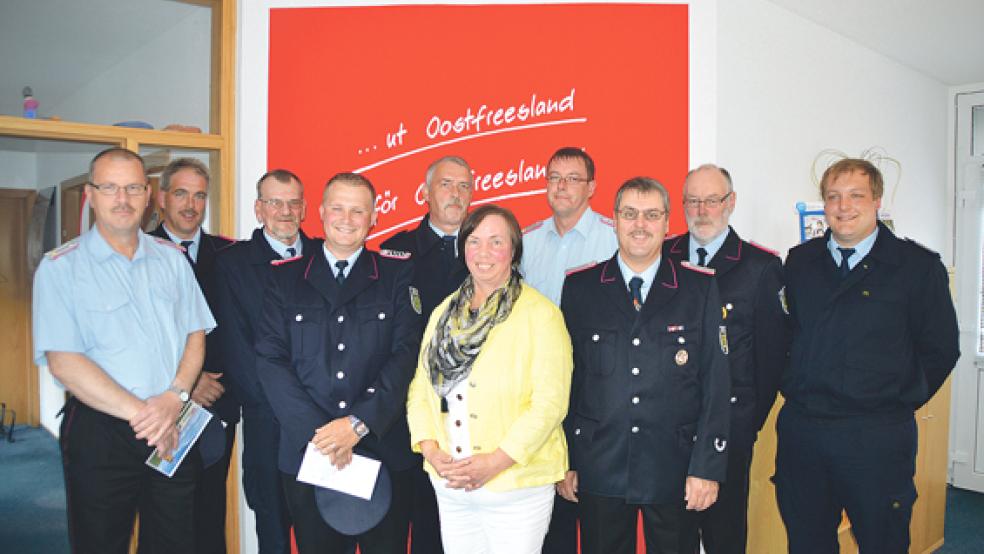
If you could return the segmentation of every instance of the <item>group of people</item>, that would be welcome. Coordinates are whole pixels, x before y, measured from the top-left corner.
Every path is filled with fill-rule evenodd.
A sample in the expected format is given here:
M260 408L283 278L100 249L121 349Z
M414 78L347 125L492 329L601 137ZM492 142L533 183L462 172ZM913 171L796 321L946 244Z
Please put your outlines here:
M205 233L201 228L208 196L209 170L192 158L172 161L160 177L161 226L148 235L140 230L141 216L153 199L142 158L126 149L109 148L92 159L86 191L96 218L94 228L46 255L34 279L34 355L69 392L60 431L73 552L125 553L136 512L140 515L140 552L224 552L225 487L237 423L241 416L243 484L262 554L289 553L291 527L300 553L405 553L466 553L635 554L639 520L648 553L745 553L749 476L754 443L781 390L785 401L779 417L775 491L792 553L836 553L841 510L846 510L862 553L907 552L917 432L912 413L938 390L959 358L956 321L945 270L937 254L896 236L876 219L884 186L879 170L865 160L843 159L826 170L820 187L830 231L791 250L784 265L776 253L742 239L728 223L738 200L728 170L708 163L691 170L675 203L659 180L633 177L616 189L612 219L590 209L597 188L594 161L582 148L557 149L546 165L546 197L553 215L522 230L510 210L489 203L471 209L475 173L462 157L444 156L428 166L423 193L429 210L417 227L392 236L375 252L364 245L375 220L375 188L363 174L340 173L327 180L319 208L325 239L310 239L299 229L307 208L302 180L283 168L267 172L256 184L255 214L261 226L241 242ZM309 447L343 470L357 454L379 460L388 477L386 509L366 531L347 535L319 507L318 488L296 478ZM176 418L192 399L215 415L173 477L165 477L144 463L154 448L167 456L177 445ZM683 209L689 232L667 237L671 207Z

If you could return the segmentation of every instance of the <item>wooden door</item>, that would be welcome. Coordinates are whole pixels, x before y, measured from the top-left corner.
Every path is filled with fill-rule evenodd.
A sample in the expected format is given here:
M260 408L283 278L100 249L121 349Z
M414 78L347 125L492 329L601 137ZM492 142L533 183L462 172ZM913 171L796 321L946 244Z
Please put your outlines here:
M0 330L0 352L4 353L0 358L0 402L6 403L8 412L6 424L10 422L10 410L16 411L17 423L27 423L34 426L39 424L39 411L38 372L32 362L31 321L31 277L28 273L27 244L29 224L36 194L33 190L0 189Z

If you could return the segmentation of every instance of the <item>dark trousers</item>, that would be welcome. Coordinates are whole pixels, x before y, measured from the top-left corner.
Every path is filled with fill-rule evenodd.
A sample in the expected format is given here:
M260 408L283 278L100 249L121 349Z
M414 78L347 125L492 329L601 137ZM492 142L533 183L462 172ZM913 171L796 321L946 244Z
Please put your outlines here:
M578 505L565 499L559 495L555 495L551 519L542 550L543 554L577 554L577 523Z
M808 417L798 412L787 404L780 413L777 425L778 446L775 482L779 509L787 531L790 554L827 554L839 552L837 533L842 510L846 511L861 552L865 554L900 554L908 552L910 519L916 492L913 481L917 443L916 425L912 413L878 417L850 417L833 420Z
M423 470L422 457L418 455L418 461L413 468L407 471L411 476L413 491L412 505L410 514L411 530L411 554L443 554L437 503L432 483L427 473Z
M747 520L749 477L752 453L752 447L729 449L729 454L726 481L721 484L716 502L709 508L703 511L684 510L681 537L681 552L699 554L701 541L707 554L742 554L746 553L747 537Z
M154 530L147 545L147 553L194 552L194 491L202 465L197 451L190 452L171 479L144 464L153 450L144 441L138 440L128 422L97 411L72 398L66 404L60 430L60 442L65 476L69 533L73 554L126 554L136 514Z
M624 499L591 495L583 492L578 494L581 531L581 553L586 554L636 554L638 519L641 512L647 554L679 554L681 518L684 507L683 501L662 505L649 505L627 504Z
M333 529L322 519L315 500L314 486L296 480L296 475L282 473L283 486L294 524L295 536L299 554L347 554L352 551L352 538ZM409 517L412 500L412 478L409 470L391 472L392 489L391 504L388 512L378 524L367 532L355 537L361 554L406 554L409 528Z
M243 486L248 506L254 511L259 554L289 554L291 521L283 491L278 465L278 453L280 428L269 406L244 405L242 418L243 440Z
M233 423L224 428L226 442L224 454L217 462L203 469L195 495L196 526L195 526L197 554L226 554L225 527L227 501L226 486L229 467L235 440L236 427Z

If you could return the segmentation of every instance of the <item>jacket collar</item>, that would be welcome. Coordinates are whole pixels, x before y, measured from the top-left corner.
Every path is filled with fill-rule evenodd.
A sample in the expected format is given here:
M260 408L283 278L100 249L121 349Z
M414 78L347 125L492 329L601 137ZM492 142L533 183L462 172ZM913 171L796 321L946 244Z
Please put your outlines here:
M248 259L251 264L256 265L269 264L270 261L280 259L280 255L270 247L263 233L263 227L259 227L254 230L248 243ZM316 251L320 241L316 239L309 238L303 231L299 231L302 244L302 255L306 256L310 253Z
M633 320L641 314L641 321L645 322L659 312L661 308L675 296L679 288L679 274L680 268L678 262L667 256L662 257L658 270L643 305L641 312L637 313L632 305L625 279L620 270L617 258L618 251L615 255L603 264L600 276L600 282L603 289L613 304L619 307L622 313Z
M379 262L375 253L364 248L356 260L346 279L341 287L337 284L334 273L328 264L327 258L320 249L306 254L305 257L309 257L303 277L328 303L336 307L344 305L366 288L379 279Z

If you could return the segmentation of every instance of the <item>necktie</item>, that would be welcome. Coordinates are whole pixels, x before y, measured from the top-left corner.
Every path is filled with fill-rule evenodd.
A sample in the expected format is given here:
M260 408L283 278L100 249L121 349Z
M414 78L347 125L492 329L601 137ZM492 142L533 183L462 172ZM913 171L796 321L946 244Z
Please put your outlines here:
M338 260L335 264L337 271L335 276L336 282L340 285L344 284L345 279L345 275L344 270L348 264L348 260Z
M707 250L702 247L697 247L696 251L698 255L698 260L697 264L701 266L705 266L706 262Z
M841 254L841 263L839 267L839 274L842 279L848 277L846 276L850 273L849 258L857 251L853 248L838 248Z
M194 267L195 263L191 256L190 250L194 242L189 240L179 242L184 249L184 254L189 263Z
M296 249L293 247L288 247L286 250L286 257L284 258L291 258L296 256Z
M629 280L629 286L634 308L638 311L641 311L643 303L641 290L643 282L642 278L636 276Z
M455 249L455 245L456 237L453 235L443 235L442 238L442 243L441 247L444 252L449 258L453 259L457 257Z

